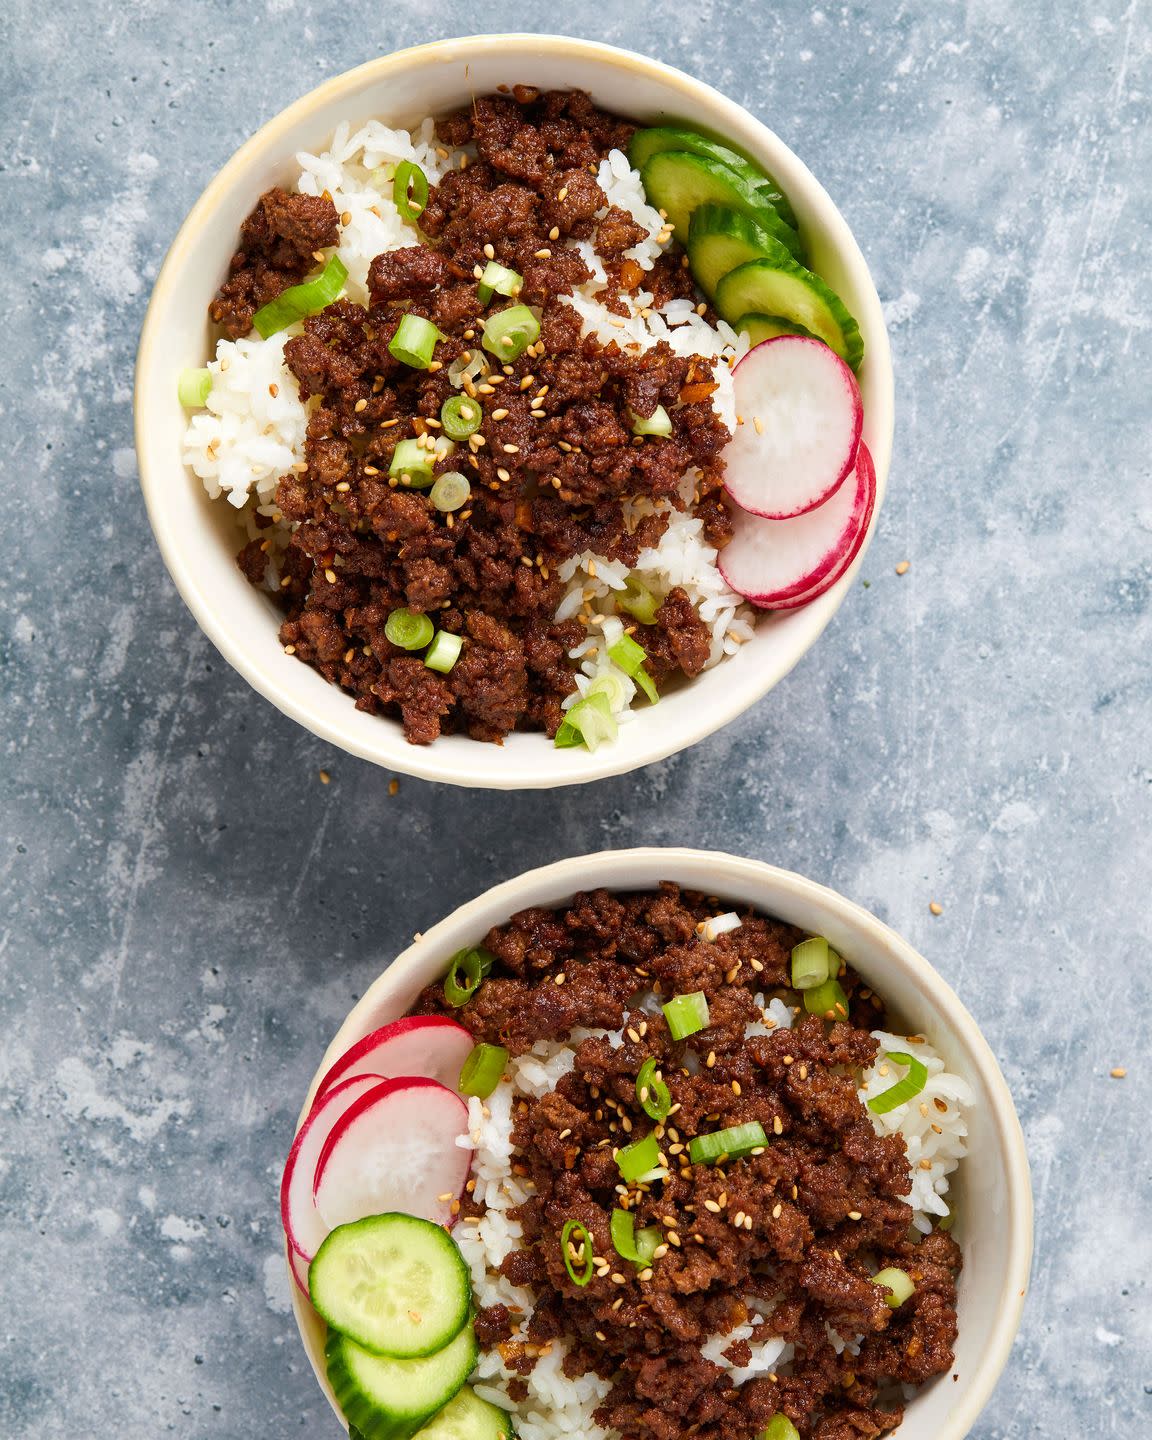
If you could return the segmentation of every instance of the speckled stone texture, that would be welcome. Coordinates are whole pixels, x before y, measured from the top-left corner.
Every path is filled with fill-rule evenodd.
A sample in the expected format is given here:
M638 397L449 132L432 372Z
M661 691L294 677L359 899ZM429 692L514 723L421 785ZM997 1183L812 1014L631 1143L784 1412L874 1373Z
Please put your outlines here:
M608 845L690 843L763 857L836 887L896 925L960 991L1001 1058L1030 1142L1038 1209L1036 1281L1011 1365L975 1436L1146 1436L1152 1429L1149 1058L1150 562L1149 415L1152 28L1146 6L998 0L891 7L650 0L559 13L553 4L210 3L8 3L0 19L5 364L0 375L4 548L0 579L2 1086L0 1432L4 1437L337 1436L296 1340L279 1252L276 1185L300 1097L328 1039L354 999L411 935L460 902L533 863ZM890 490L861 583L815 651L755 712L696 749L634 776L550 795L468 793L390 777L324 746L259 700L203 639L166 578L135 483L130 396L134 348L150 284L179 222L217 166L287 100L377 52L474 28L545 28L557 23L679 64L749 106L807 159L853 225L887 306L898 374L898 434Z

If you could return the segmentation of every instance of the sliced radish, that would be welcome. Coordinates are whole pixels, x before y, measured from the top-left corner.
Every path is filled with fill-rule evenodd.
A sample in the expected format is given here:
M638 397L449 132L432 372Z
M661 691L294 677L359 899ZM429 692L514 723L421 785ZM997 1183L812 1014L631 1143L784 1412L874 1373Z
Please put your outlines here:
M434 1080L452 1089L457 1089L461 1067L475 1044L470 1032L448 1017L415 1016L403 1018L377 1029L356 1043L332 1065L320 1084L317 1093L318 1101L336 1084L355 1075L368 1074L386 1078L423 1077Z
M869 484L869 493L864 517L855 540L844 556L822 580L805 591L791 594L766 602L764 608L775 610L792 610L806 605L833 587L849 569L862 547L872 520L877 493L874 467L870 456L862 442L857 462L858 467L866 465Z
M782 608L780 602L806 603L829 586L843 573L863 542L875 500L875 474L869 451L861 444L853 480L841 487L827 502L811 512L785 520L766 519L740 511L734 513L735 534L719 555L718 565L729 586L762 608Z
M293 1249L307 1262L312 1259L329 1230L316 1211L313 1199L313 1185L317 1163L333 1128L351 1106L382 1083L381 1076L360 1075L335 1085L324 1098L316 1103L296 1135L287 1160L281 1184L281 1213L284 1230Z
M287 1251L289 1265L294 1281L306 1299L310 1300L309 1277L309 1262L303 1259L290 1245Z
M445 1225L453 1223L451 1204L462 1193L471 1164L472 1151L455 1143L468 1129L468 1110L460 1095L431 1079L407 1078L386 1080L358 1098L343 1114L329 1135L317 1162L313 1191L316 1209L327 1230L375 1214L398 1211Z
M774 519L792 518L819 507L831 497L851 473L862 428L862 402L853 372L826 344L809 337L787 335L765 341L751 349L733 371L736 410L742 421L724 452L726 489L738 505L753 514Z

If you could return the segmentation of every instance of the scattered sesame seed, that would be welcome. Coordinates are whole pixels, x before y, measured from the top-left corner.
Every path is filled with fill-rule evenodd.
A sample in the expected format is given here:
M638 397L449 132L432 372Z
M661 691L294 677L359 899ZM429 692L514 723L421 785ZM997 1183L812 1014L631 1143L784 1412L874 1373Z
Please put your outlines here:
M932 1164L931 1160L924 1158L919 1161L919 1168L926 1170L930 1170Z
M639 1043L640 1036L637 1030L633 1027L628 1027L627 1032L628 1037L635 1043Z
M550 249L546 248L542 248L534 252L534 258L541 259L546 259L551 258L552 253Z
M705 1209L712 1213L719 1214L722 1208L715 1200L708 1199L703 1202Z
M940 916L943 912L943 908L937 901L933 900L929 905L930 913L935 916Z
M554 978L554 985L561 986L566 982L566 973L562 971L557 974Z
M794 1058L791 1054L783 1056L783 1064L786 1066L791 1066L794 1062Z
M1121 1079L1126 1077L1127 1073L1126 1067L1114 1067L1110 1072L1111 1078Z
M709 1051L705 1063L707 1068L713 1068L716 1063L716 1056L714 1051Z
M491 243L486 243L483 248L483 252L487 259L492 260L495 258L495 252Z
M362 397L356 403L354 407L354 413L360 413L367 408L368 400Z
M774 1134L778 1135L782 1134L783 1130L782 1120L779 1116L773 1117L773 1130Z
M562 202L567 198L569 191L569 187L565 185L559 191L557 197L558 201Z
M332 584L336 583L336 576L334 571L330 568L326 568L324 572L325 577L328 583Z
M345 481L342 481L337 483L335 488L338 493L347 493L351 487L349 482Z
M389 796L394 796L398 793L399 787L399 783L398 779L394 778L389 782L388 790Z
M296 647L290 644L283 647L285 655L294 655L296 652Z
M908 572L910 568L910 562L905 560L898 563L895 567L895 572L898 576L902 576Z
M514 444L507 443L502 445L502 449L504 453L513 454L519 453L520 447Z

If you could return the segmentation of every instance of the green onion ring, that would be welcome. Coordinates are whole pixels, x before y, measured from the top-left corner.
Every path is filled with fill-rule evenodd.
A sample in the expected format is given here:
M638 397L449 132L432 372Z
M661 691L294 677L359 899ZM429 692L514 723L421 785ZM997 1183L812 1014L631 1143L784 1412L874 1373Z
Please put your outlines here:
M877 1114L887 1113L919 1095L925 1087L928 1077L927 1068L919 1059L905 1052L887 1052L883 1058L908 1068L908 1074L880 1094L868 1101L868 1109Z
M593 1247L591 1234L586 1226L580 1221L571 1219L566 1221L561 1234L561 1249L563 1261L569 1276L576 1285L582 1287L586 1286L592 1278L593 1268ZM581 1273L577 1273L574 1260L570 1250L573 1235L578 1236L578 1244L583 1250L583 1269Z
M465 1061L459 1077L458 1089L463 1094L485 1099L493 1092L503 1075L509 1056L506 1048L482 1042L476 1044Z
M409 222L417 220L426 207L429 194L429 183L423 170L413 162L403 160L397 166L393 184L392 198L401 219Z
M651 1057L642 1065L636 1080L636 1092L639 1103L649 1117L657 1122L666 1118L671 1108L672 1101L669 1087L657 1073L658 1066L655 1058Z

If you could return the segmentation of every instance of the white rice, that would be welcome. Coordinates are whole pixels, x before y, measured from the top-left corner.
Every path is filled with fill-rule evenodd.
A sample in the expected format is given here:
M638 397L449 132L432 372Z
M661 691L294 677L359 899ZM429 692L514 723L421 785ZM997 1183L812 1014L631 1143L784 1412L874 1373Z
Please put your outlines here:
M280 476L303 461L308 414L317 402L301 403L295 378L284 363L284 344L302 328L296 325L268 339L219 340L209 367L213 384L205 409L190 417L183 456L213 499L225 495L253 539L253 511L280 521L274 495ZM643 551L634 570L590 552L568 559L558 573L569 584L556 613L557 621L584 614L588 637L569 654L579 664L578 689L566 703L571 707L602 675L613 675L609 696L617 719L627 719L638 687L608 659L608 650L624 631L613 601L632 572L661 601L673 587L682 586L711 637L707 669L736 652L753 634L755 611L727 587L717 565L717 551L703 536L703 522L665 502L638 501L626 507L629 525L656 511L669 515L668 527L658 544ZM413 131L391 129L373 120L354 133L343 123L323 154L298 153L298 191L313 195L329 192L340 217L338 254L349 272L345 295L366 304L368 268L375 255L413 244L417 233L401 220L391 200L391 177L399 161L414 161L434 183L460 158L436 149L433 121L427 118ZM747 349L748 339L723 322L711 327L687 299L674 300L658 311L651 310L652 295L644 289L624 297L632 313L616 317L598 298L607 281L603 266L589 241L576 242L594 277L567 300L581 316L584 334L640 351L665 340L677 355L716 359L713 405L730 428L736 425L730 368ZM602 160L597 177L610 205L621 206L648 234L625 255L649 271L664 247L657 239L665 222L645 200L641 179L620 150ZM286 523L259 534L271 541L269 583L275 588L275 557L291 532ZM681 484L681 496L690 506L700 476L690 470Z
M516 1317L525 1328L534 1310L531 1291L515 1286L499 1273L499 1266L522 1238L521 1226L506 1213L534 1193L530 1182L513 1174L513 1108L519 1096L541 1097L574 1068L577 1045L590 1036L605 1036L615 1047L622 1043L622 1032L576 1029L568 1042L539 1041L529 1053L510 1062L506 1077L486 1101L469 1100L469 1130L456 1144L472 1149L476 1199L489 1208L479 1222L462 1222L453 1233L471 1270L476 1305L483 1307L497 1303L520 1308ZM908 1198L914 1226L927 1234L934 1216L946 1215L948 1180L964 1153L965 1107L973 1103L974 1095L966 1080L945 1070L944 1061L927 1042L875 1030L882 1049L878 1064L867 1071L859 1093L863 1102L892 1085L899 1074L891 1065L881 1077L884 1052L913 1050L929 1070L929 1080L921 1096L884 1115L870 1115L878 1134L904 1134L914 1188ZM571 1379L563 1375L564 1342L553 1342L551 1352L541 1358L526 1378L505 1367L497 1349L482 1353L474 1389L485 1399L513 1413L521 1440L557 1440L571 1436L592 1440L617 1440L617 1432L596 1425L592 1415L611 1389L610 1382L591 1374ZM772 1305L749 1296L749 1320L724 1334L713 1335L700 1347L703 1356L726 1371L733 1384L782 1370L793 1359L793 1346L761 1328L771 1320ZM745 1027L745 1038L791 1027L796 1012L779 998L754 997L763 1018ZM837 1352L858 1353L861 1337L844 1338L828 1326L829 1341ZM723 1353L739 1340L748 1340L752 1352L747 1364L738 1366ZM523 1378L530 1392L522 1403L511 1400L506 1385L515 1378ZM942 1113L933 1102L938 1098L949 1107ZM921 1158L932 1162L929 1171L919 1167Z

